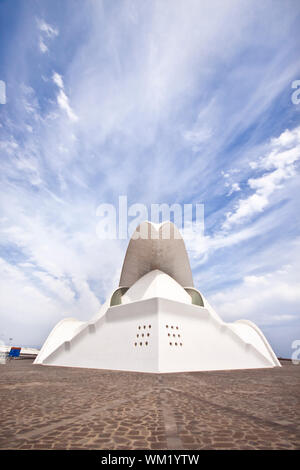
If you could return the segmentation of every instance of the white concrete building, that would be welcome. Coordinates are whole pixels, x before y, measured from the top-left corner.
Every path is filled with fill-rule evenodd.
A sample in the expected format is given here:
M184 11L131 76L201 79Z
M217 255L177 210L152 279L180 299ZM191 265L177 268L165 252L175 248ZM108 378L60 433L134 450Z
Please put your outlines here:
M169 372L276 367L281 365L268 342L258 327L250 321L240 320L233 323L225 323L212 308L201 293L194 288L192 274L184 242L177 228L169 222L158 225L145 222L138 227L131 239L126 254L121 275L119 287L111 294L98 313L88 322L82 322L72 318L62 320L53 329L35 360L36 364L149 372ZM171 236L164 238L163 233Z

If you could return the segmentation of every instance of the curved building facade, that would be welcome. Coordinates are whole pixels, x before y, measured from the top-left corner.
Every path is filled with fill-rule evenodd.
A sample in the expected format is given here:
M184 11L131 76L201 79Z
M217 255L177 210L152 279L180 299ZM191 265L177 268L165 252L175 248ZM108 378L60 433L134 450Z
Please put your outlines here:
M177 228L170 222L157 225L146 221L141 224L133 234L128 246L124 261L119 284L91 321L85 323L72 319L64 319L53 329L35 361L36 364L137 371L146 372L167 372L259 368L280 366L278 359L260 329L250 321L240 320L233 323L225 323L211 307L201 292L194 287L192 273L184 242Z
M183 286L193 286L193 279L189 261L184 242L179 231L175 225L169 222L158 225L146 221L138 226L131 239L128 246L124 261L120 279L120 286L126 286L130 287L144 275L153 270L158 269L167 274Z

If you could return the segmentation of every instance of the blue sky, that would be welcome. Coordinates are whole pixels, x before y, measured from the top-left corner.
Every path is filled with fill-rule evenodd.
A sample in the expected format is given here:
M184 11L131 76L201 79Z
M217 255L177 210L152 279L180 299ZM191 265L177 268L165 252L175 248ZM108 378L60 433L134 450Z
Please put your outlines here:
M0 105L0 170L1 186L0 247L1 289L0 304L0 339L6 342L10 336L16 344L40 346L55 323L67 315L87 321L117 285L128 240L100 240L97 236L97 207L102 203L116 204L120 195L127 195L129 205L140 201L149 207L153 203L203 203L205 207L205 236L186 241L196 286L226 321L247 318L260 325L278 355L290 357L292 340L300 338L300 240L299 209L300 105L292 103L292 82L300 78L299 44L300 6L298 0L276 1L156 0L149 1L51 0L0 0L0 80L5 81L7 103Z

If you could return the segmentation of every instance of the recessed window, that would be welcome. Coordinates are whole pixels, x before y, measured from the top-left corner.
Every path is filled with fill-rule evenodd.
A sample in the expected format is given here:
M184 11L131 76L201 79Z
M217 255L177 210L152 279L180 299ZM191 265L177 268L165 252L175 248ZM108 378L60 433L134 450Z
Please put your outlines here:
M173 338L174 337L177 335L173 334Z
M137 334L137 337L139 337L139 334Z
M176 329L178 329L178 326L176 326Z
M171 326L171 329L173 329L173 326Z
M180 334L178 334L178 337L180 337Z
M140 342L140 346L142 346L142 342Z
M182 346L182 343L180 343L180 346Z
M138 329L141 329L141 326L139 326Z
M175 346L177 346L177 343L175 341Z
M146 341L145 343L147 347L148 343L148 342Z
M168 325L166 325L166 328L168 328Z
M170 337L170 333L168 333L169 338Z
M147 333L147 337L151 336L150 335L150 333Z
M134 345L137 346L137 343L135 341Z
M146 326L146 325L144 325L143 327L145 330Z
M149 325L149 330L151 327L151 325Z
M168 343L172 346L172 342Z
M144 334L142 334L142 337L144 337Z

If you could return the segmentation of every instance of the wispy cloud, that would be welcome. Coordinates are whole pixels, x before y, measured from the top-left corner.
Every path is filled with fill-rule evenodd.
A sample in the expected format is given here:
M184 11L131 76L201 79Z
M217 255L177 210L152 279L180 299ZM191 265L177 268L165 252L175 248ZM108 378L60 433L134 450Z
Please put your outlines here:
M246 221L258 213L263 211L271 202L270 198L275 191L281 188L286 181L296 175L295 162L300 159L300 126L291 131L286 129L278 138L273 138L270 143L270 148L264 157L260 158L257 162L250 162L252 168L264 170L271 170L257 177L248 178L248 185L254 192L248 197L238 201L233 212L227 213L223 228L229 229L232 225Z
M60 75L56 72L55 71L52 78L54 83L58 86L59 90L59 92L57 96L57 102L62 109L65 110L69 118L73 121L77 121L79 119L73 111L69 103L69 100L64 90L64 86L62 76Z
M15 311L25 329L18 329L19 340L38 343L60 317L66 315L87 319L95 312L110 290L117 285L126 243L102 241L96 235L96 207L102 202L117 203L119 194L127 194L129 203L178 203L200 202L205 204L205 237L196 236L187 243L197 286L220 308L220 314L228 315L231 310L221 306L228 297L228 284L233 291L239 310L244 295L256 295L260 281L285 288L292 276L282 279L280 273L282 266L292 265L290 273L295 269L292 250L278 257L282 244L292 245L299 235L297 201L299 174L299 112L289 96L292 81L298 78L298 58L295 46L299 25L295 1L284 7L280 2L255 2L251 5L238 1L185 1L121 2L86 2L86 11L74 10L74 2L66 0L62 9L49 0L41 11L36 2L29 1L9 34L9 55L6 66L8 101L1 109L3 118L0 126L1 212L0 243L3 273L3 294L0 307L5 330L16 329L10 314ZM263 317L265 324L270 323L278 297L273 304L270 292ZM299 300L288 298L289 316ZM24 292L25 301L19 304L14 292ZM254 303L243 310L249 317ZM250 281L257 278L256 291ZM287 317L277 324L290 323Z
M59 33L58 29L46 23L44 19L36 18L37 26L40 32L39 41L39 45L40 51L45 54L48 50L48 46L45 44L50 40L56 37Z

